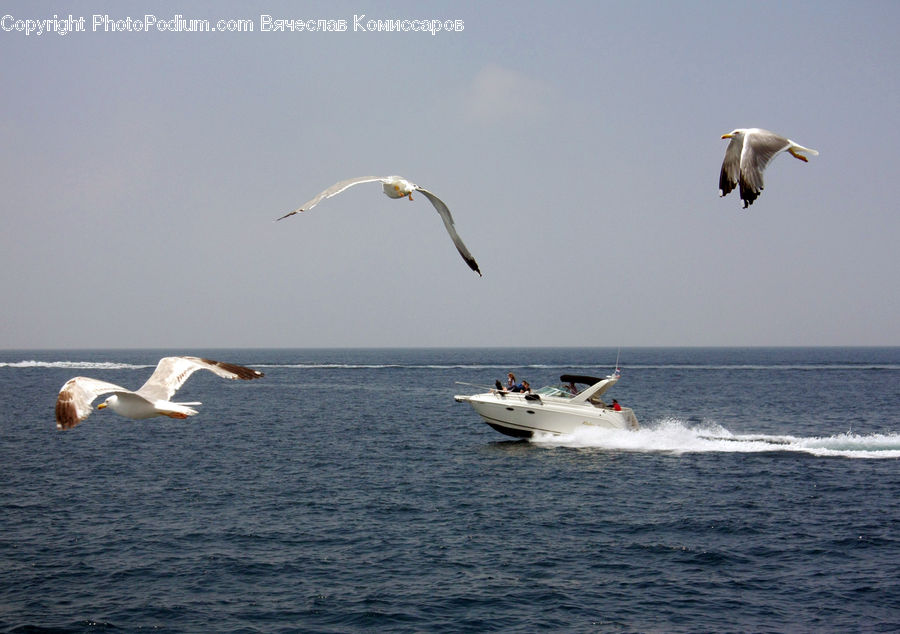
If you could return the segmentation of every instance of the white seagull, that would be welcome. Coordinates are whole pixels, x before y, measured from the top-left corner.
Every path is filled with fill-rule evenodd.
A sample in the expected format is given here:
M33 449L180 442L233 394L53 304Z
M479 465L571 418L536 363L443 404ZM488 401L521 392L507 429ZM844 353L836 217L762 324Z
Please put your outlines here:
M159 416L181 419L198 414L188 405L200 405L200 402L174 403L169 400L196 370L208 370L223 378L249 380L262 377L263 373L243 366L194 357L163 357L150 377L138 391L131 391L114 384L87 377L75 377L66 382L60 390L55 410L57 429L71 429L87 418L92 411L91 404L100 395L112 392L111 396L98 405L98 409L110 408L122 416L133 419L143 419Z
M807 152L812 155L819 155L816 150L803 147L787 138L761 128L735 129L730 133L722 135L721 139L731 139L726 151L720 174L719 187L721 196L725 196L739 185L741 198L744 202L745 209L756 200L763 188L763 173L768 164L777 154L786 151L799 160L808 162L808 158L799 152Z
M384 194L391 198L396 199L407 197L411 200L414 191L420 192L429 200L440 215L449 234L458 251L470 268L481 276L480 270L474 258L468 250L455 230L453 218L446 204L435 195L429 191L399 176L394 175L386 177L369 176L352 178L338 182L320 193L297 209L275 220L280 220L301 212L309 210L323 200L339 194L350 187L358 184L377 181L382 183Z

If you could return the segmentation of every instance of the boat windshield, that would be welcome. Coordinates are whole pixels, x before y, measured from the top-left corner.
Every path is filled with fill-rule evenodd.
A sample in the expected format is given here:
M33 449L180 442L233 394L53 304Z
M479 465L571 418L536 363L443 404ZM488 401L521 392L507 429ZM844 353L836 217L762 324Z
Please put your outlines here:
M566 389L560 386L546 386L536 390L536 393L541 396L548 396L560 398L572 398L573 395Z

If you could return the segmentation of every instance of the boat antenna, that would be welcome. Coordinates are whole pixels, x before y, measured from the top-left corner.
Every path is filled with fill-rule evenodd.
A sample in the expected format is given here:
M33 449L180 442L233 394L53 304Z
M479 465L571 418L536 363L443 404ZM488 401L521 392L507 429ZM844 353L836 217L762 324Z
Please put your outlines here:
M619 361L620 352L620 348L621 347L617 348L617 355L615 369L615 376L620 376Z

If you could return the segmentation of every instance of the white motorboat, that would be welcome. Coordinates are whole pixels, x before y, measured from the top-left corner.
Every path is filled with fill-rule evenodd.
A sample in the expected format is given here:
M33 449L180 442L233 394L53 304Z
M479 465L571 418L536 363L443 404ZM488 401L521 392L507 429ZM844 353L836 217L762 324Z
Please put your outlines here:
M531 438L536 432L554 435L571 434L578 430L590 427L621 430L636 430L640 426L631 408L619 407L615 400L609 405L600 398L621 378L618 372L604 378L565 374L560 377L561 385L543 387L533 392L526 393L509 391L501 387L470 396L458 395L454 397L457 402L468 402L487 424L501 433L518 438Z

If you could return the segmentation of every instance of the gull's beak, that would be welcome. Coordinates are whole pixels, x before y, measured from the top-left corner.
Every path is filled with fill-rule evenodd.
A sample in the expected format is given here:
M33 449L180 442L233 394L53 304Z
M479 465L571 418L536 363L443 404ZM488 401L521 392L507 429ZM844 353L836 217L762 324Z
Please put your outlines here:
M97 406L98 410L101 409L103 409L107 407L107 405L104 401L103 403L101 403Z
M729 133L721 136L722 139L728 139L733 138L734 135L730 133Z

